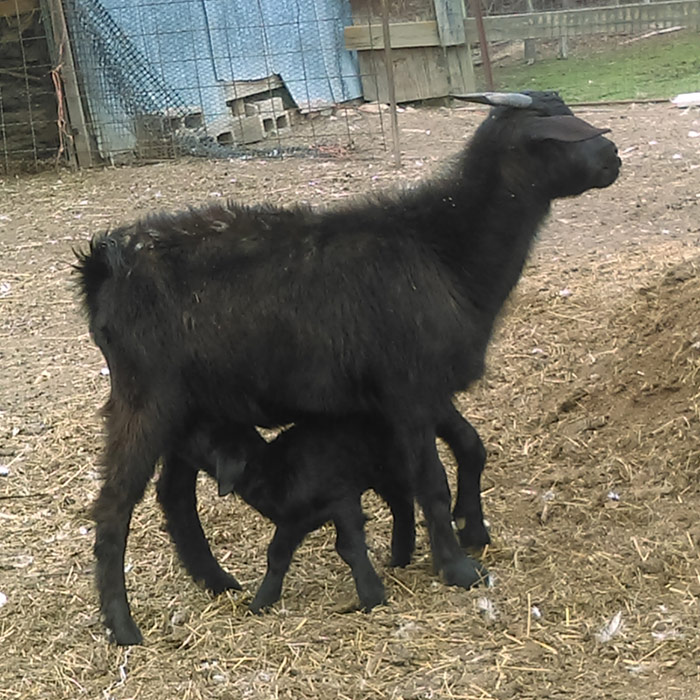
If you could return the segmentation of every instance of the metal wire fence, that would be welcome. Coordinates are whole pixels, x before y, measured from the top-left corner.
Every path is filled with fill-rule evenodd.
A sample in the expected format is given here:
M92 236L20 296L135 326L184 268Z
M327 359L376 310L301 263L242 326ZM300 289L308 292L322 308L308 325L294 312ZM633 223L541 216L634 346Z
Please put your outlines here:
M99 155L111 161L133 157L156 158L179 153L214 156L314 152L356 147L356 137L367 136L367 130L352 124L351 112L336 108L361 97L359 78L351 55L342 47L343 2L226 2L222 0L152 0L148 3L125 0L65 0L65 5L78 74L82 81L85 102ZM336 119L316 120L319 113Z
M17 4L10 7L7 1L0 3L0 173L9 170L17 163L34 165L54 159L60 148L60 139L57 127L58 115L52 69L46 34L38 6L21 8Z
M286 155L341 155L354 152L369 156L386 150L385 121L381 111L357 109L365 102L357 56L344 46L344 27L353 21L348 0L61 0L0 0L15 3L15 33L9 37L16 53L17 84L0 84L0 99L9 94L29 104L36 96L25 84L35 67L24 62L23 52L33 37L24 18L30 16L43 41L43 62L35 68L41 72L54 108L41 117L55 138L41 150L31 130L26 130L21 143L10 128L8 109L0 108L4 170L18 163L38 167L46 157L76 154L79 164L139 162L185 155L212 157L238 157ZM50 77L52 65L60 67L61 81L54 92ZM70 115L70 128L57 129L61 107ZM35 124L34 115L18 115L13 125ZM61 151L61 135L67 148Z

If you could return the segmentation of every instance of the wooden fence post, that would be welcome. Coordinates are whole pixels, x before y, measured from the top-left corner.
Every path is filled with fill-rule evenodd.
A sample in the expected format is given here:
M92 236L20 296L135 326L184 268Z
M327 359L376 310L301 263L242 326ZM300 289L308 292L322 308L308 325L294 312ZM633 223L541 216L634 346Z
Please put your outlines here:
M434 0L434 5L437 22L439 39L447 61L451 94L463 94L475 91L475 77L470 48L467 42L464 25L465 19L464 0Z
M400 145L400 139L398 121L397 105L390 34L390 22L388 4L388 0L381 0L382 26L387 89L390 108L392 143L392 149L395 167L399 168L401 164Z
M52 54L53 69L59 73L65 93L65 100L68 111L68 122L74 142L76 157L79 167L91 167L93 163L88 131L77 79L67 26L61 0L42 0L42 10L49 19L51 27L51 39L49 43Z
M559 44L558 59L567 59L569 52L568 37L564 35L560 37ZM572 8L573 4L570 0L562 0L562 8L565 10Z
M529 38L524 38L524 58L528 66L534 64L536 60L536 44L535 39ZM527 0L527 9L528 13L534 13L535 11L532 0Z
M481 0L469 0L471 9L477 26L477 30L479 38L480 48L485 79L487 90L494 91L494 84L490 54L484 23Z

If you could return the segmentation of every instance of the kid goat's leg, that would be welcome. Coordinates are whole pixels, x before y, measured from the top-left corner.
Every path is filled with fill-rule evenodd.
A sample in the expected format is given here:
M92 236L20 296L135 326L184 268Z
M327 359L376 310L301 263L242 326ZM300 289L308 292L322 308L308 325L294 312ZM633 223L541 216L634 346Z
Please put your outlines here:
M240 585L234 577L222 569L212 553L198 516L196 491L197 469L179 454L171 454L166 457L157 486L158 500L165 515L167 527L175 545L182 564L195 581L201 581L206 588L216 595L228 589L241 589Z
M385 590L382 582L368 558L364 529L365 516L362 511L360 499L346 499L339 506L333 518L337 533L336 544L336 549L338 553L351 569L360 601L363 609L369 611L374 607L385 602Z
M253 613L258 613L264 608L271 606L280 598L284 576L288 570L294 553L306 534L308 530L298 527L291 523L285 522L278 525L276 529L267 551L267 570L264 578L249 608Z

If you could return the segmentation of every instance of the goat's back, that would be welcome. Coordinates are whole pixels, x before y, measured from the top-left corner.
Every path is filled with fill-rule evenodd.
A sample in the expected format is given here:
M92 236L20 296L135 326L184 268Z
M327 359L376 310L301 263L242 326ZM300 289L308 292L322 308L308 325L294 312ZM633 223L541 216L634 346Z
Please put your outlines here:
M143 374L146 383L166 373L197 403L248 422L277 422L305 413L346 412L401 400L403 390L409 396L452 393L456 378L465 385L480 374L491 320L482 328L478 311L463 308L470 303L462 297L439 257L410 227L401 228L376 202L365 207L319 214L306 209L247 208L215 205L174 215L155 216L97 237L80 263L81 282L93 334L116 374ZM396 396L382 395L387 386Z

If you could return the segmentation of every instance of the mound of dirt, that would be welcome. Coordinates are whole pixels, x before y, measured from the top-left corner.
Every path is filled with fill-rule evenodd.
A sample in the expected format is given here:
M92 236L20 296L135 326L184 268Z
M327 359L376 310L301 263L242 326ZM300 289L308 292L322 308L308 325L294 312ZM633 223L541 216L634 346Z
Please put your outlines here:
M633 290L617 298L599 299L613 288L601 282L605 263L594 265L578 278L575 293L550 292L537 274L524 281L492 349L492 369L476 392L461 397L460 406L481 431L491 452L485 476L485 516L491 520L494 541L484 558L499 581L487 597L496 609L509 612L509 633L521 641L539 630L539 641L552 647L547 663L600 654L648 680L670 666L688 678L696 675L699 648L700 548L700 410L700 328L700 255L673 266L661 265L651 274L631 273L626 282ZM588 692L609 689L610 676L602 668L588 679ZM574 671L574 664L561 666L562 677Z

